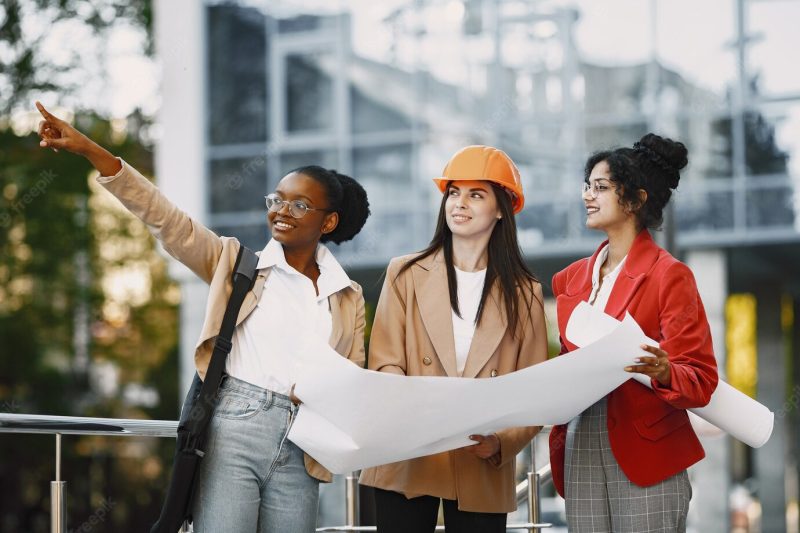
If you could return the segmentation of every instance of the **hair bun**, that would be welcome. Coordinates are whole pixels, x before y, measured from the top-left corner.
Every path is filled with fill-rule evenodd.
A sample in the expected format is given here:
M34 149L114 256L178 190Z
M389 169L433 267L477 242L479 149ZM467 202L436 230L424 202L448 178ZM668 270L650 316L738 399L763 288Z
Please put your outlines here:
M338 244L352 239L360 232L370 214L369 205L366 191L356 180L333 169L327 169L317 165L309 165L296 168L291 171L305 175L315 180L325 188L328 201L328 210L338 213L339 222L332 232L321 235L320 242L331 242Z
M651 162L665 171L669 187L674 190L677 186L680 178L679 171L685 167L688 163L688 152L684 144L649 132L633 145L634 150L641 153Z
M347 175L340 173L334 169L328 170L337 178L343 189L344 193L344 201L349 203L356 202L362 202L368 205L367 193L363 187L353 178Z
M360 232L370 214L367 192L360 183L350 176L340 173L334 169L328 169L329 173L336 178L342 189L342 199L339 212L340 220L339 227L325 238L337 244L351 239Z

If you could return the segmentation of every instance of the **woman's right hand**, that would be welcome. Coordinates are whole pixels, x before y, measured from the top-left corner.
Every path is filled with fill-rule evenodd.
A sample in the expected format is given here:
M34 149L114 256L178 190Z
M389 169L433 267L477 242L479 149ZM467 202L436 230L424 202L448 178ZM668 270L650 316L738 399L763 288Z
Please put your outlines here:
M39 124L40 147L49 147L57 151L61 149L86 157L103 176L112 176L119 172L121 165L118 159L109 152L83 134L68 123L47 111L41 103L37 101L36 106L44 119Z
M80 132L65 121L56 117L46 110L42 104L37 101L36 106L44 119L39 124L38 132L41 139L40 144L41 147L51 147L57 152L60 148L79 155L84 155L93 142Z

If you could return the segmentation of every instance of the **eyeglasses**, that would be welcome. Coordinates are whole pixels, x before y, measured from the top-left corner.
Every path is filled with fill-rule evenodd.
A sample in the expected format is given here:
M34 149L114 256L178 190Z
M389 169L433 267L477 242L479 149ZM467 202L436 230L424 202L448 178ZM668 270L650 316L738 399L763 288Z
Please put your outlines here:
M331 211L328 209L314 208L310 207L304 202L300 200L288 201L282 199L277 194L273 193L264 197L268 211L277 213L282 209L284 205L288 206L289 215L294 218L299 219L305 216L308 211Z
M599 181L595 181L591 183L584 182L582 185L582 196L585 196L587 192L591 195L592 199L597 199L600 194L610 189L610 187L604 182Z

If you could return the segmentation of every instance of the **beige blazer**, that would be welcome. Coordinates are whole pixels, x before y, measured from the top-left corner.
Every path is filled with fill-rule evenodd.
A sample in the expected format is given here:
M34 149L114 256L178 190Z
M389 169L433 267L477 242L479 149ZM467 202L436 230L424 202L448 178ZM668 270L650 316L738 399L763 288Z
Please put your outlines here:
M369 355L369 369L415 376L457 376L454 336L445 262L440 253L420 261L398 277L399 268L414 256L394 258L389 265L372 327ZM500 462L495 465L463 449L456 450L368 469L362 472L360 484L403 493L408 497L428 495L458 500L459 509L474 512L508 513L516 509L515 484L515 455L525 447L540 427L508 428L497 433L501 444ZM545 360L547 356L547 344L543 309L535 300L529 321L526 310L517 327L517 339L508 333L505 309L501 304L499 288L495 285L487 298L482 318L473 337L463 375L470 378L489 378L510 373ZM538 302L542 301L542 287L537 282L534 289Z
M240 243L234 238L220 237L172 204L153 184L127 163L123 162L123 168L115 176L98 178L98 182L122 202L127 209L143 221L169 254L185 265L210 286L201 334L196 346L195 363L199 376L203 379L212 354L214 339L219 331L227 302L232 291L232 273ZM329 297L332 320L330 344L336 351L356 364L363 367L365 359L364 346L365 308L361 287L352 281L350 286L335 293ZM244 299L236 324L240 324L255 308L260 297L267 277L271 269L263 269L258 275L253 288ZM322 481L330 482L332 474L306 454L305 465L310 475Z

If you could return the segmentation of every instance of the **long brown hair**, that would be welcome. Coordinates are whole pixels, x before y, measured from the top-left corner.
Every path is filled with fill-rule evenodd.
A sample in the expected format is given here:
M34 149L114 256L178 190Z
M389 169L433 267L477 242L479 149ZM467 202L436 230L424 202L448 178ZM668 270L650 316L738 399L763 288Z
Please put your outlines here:
M494 283L498 281L503 305L506 311L509 330L514 337L521 313L517 292L521 294L526 308L528 320L532 320L531 308L535 298L541 306L543 303L535 296L534 285L538 280L525 263L517 239L517 229L510 198L506 190L492 182L488 182L494 191L502 217L495 225L488 243L488 262L485 280L476 317L476 325L480 323L486 299ZM457 283L453 258L452 233L446 222L445 206L449 191L449 183L441 202L435 231L430 244L415 257L400 268L398 276L421 260L440 251L444 254L451 308L461 317L458 304Z

